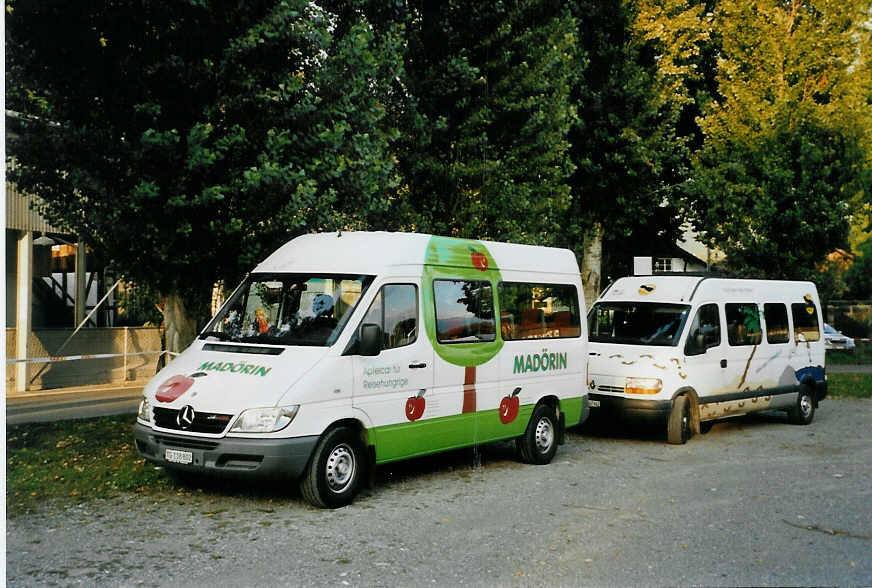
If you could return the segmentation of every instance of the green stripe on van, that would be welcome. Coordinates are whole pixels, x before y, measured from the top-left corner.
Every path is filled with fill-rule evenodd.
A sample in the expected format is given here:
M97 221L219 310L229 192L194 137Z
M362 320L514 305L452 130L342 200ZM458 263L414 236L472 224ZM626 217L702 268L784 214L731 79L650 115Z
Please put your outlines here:
M513 422L504 425L500 420L498 409L462 414L378 427L369 430L370 437L376 448L376 463L381 464L402 459L426 455L442 451L472 446L476 444L512 438L523 434L535 405L529 404L520 407L519 414ZM575 426L581 418L583 401L580 396L562 400L561 404L567 426Z

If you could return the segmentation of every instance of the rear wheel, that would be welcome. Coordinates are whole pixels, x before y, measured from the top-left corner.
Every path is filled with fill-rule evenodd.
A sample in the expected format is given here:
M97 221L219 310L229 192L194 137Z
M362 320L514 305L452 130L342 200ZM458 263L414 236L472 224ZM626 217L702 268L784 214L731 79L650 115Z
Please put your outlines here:
M810 386L803 384L800 388L797 400L795 406L788 410L789 423L793 424L802 425L807 425L811 423L813 419L815 411L813 394Z
M557 450L558 428L558 422L555 411L552 407L541 404L534 409L524 434L516 440L516 447L521 458L524 462L534 464L547 464L552 460Z
M674 399L667 425L667 441L671 444L685 444L690 436L690 420L689 403L686 396L679 396Z
M340 427L327 432L318 443L307 468L300 483L301 494L313 506L323 508L336 508L349 504L357 493L364 468L364 460L360 440L353 430L345 427Z

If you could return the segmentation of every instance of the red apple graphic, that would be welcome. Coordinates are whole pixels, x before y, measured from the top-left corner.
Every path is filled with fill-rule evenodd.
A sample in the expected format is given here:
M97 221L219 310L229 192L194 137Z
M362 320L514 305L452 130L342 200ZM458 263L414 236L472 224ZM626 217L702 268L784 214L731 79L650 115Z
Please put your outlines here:
M471 261L474 267L481 271L486 271L488 268L488 261L486 256L472 248L470 248L471 254Z
M424 396L425 390L421 389L416 396L410 397L407 399L405 411L406 416L409 421L414 421L418 419L422 416L425 409L425 400Z
M172 402L186 392L194 383L194 379L181 375L176 375L163 382L158 389L155 396L156 400L163 402Z
M510 396L503 397L500 403L499 410L499 418L504 425L515 420L519 412L519 395L521 388L517 387Z

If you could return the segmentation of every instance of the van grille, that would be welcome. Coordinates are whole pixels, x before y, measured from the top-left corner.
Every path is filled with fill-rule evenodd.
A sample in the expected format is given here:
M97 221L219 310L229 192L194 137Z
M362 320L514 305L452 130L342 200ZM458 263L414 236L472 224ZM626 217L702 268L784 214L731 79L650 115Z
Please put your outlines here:
M604 385L600 385L596 387L600 391L610 393L624 393L624 389L623 387Z
M184 429L178 424L178 419L179 409L173 409L158 407L153 408L154 425L161 428L191 432L213 434L220 434L225 430L233 415L214 413L196 412L193 422L190 426Z

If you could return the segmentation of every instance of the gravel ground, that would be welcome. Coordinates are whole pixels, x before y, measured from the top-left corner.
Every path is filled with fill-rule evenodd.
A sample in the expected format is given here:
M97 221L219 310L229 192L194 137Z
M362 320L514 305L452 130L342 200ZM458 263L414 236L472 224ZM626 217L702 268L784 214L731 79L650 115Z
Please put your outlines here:
M872 585L872 400L833 399L823 402L811 426L790 426L782 414L772 413L723 422L683 446L670 446L655 436L623 433L596 423L571 432L550 466L518 464L507 443L380 467L373 490L365 490L351 506L331 512L307 507L295 490L276 487L243 490L236 486L195 483L162 497L129 495L62 508L47 505L37 513L7 520L7 582L9 586L63 585L146 586L621 586Z

